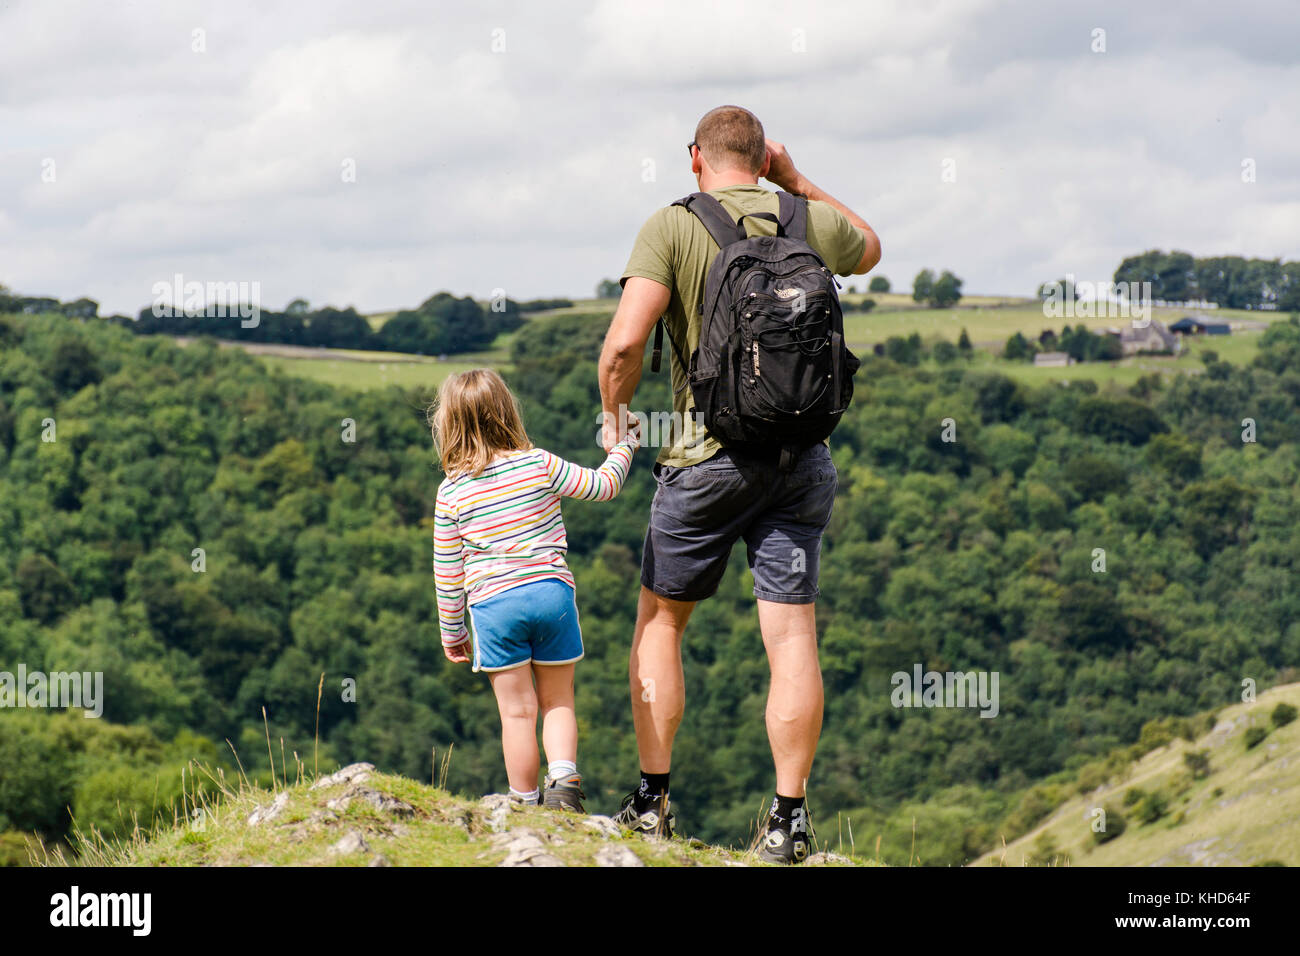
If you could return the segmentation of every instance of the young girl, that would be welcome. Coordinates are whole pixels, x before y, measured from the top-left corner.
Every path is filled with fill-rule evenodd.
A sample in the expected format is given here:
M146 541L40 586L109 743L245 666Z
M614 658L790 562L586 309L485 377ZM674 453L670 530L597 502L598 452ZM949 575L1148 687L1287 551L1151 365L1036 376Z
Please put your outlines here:
M560 508L561 496L608 501L620 492L638 440L634 428L598 469L585 469L533 446L525 433L516 399L496 371L477 368L448 378L441 386L432 424L445 478L439 489L435 512L435 571L441 634L445 654L452 663L473 660L473 670L487 672L497 700L502 726L502 742L512 801L583 811L581 778L576 765L577 735L573 686L574 664L584 655L571 573L566 564L567 541ZM537 787L539 763L535 726L539 709L543 719L543 743L549 763L542 800ZM467 603L473 634L464 624Z

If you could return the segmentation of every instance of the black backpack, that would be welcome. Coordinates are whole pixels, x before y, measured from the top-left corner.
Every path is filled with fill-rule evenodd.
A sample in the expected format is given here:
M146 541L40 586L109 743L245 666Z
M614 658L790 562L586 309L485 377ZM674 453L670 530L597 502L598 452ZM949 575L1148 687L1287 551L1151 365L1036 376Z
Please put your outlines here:
M834 276L806 239L807 199L779 191L779 214L751 213L734 222L718 200L702 191L672 203L686 208L701 221L721 249L708 270L701 307L700 344L685 366L696 409L709 433L725 446L769 454L780 448L782 468L788 467L799 450L828 438L852 399L852 377L861 364L844 343L842 314ZM747 236L743 222L752 216L777 222L777 236ZM659 371L664 328L662 317L657 324L651 370ZM672 341L678 362L683 354Z

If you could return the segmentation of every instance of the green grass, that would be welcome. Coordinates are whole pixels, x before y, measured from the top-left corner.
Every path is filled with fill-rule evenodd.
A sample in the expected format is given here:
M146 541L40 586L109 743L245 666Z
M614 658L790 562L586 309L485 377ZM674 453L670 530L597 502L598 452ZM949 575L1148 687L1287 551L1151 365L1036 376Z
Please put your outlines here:
M502 369L506 353L490 352L456 357L445 361L401 362L375 360L305 359L261 356L261 360L271 368L279 368L287 374L358 390L378 389L394 385L404 388L426 387L435 388L450 375L486 365ZM392 353L369 353L378 356L391 356Z
M1051 846L1056 865L1095 866L1251 865L1273 860L1300 866L1300 819L1295 808L1300 805L1300 721L1273 729L1269 717L1277 703L1300 704L1300 684L1288 684L1262 692L1256 701L1232 705L1218 712L1216 727L1193 742L1179 738L1144 755L1119 776L1105 781L1090 793L1073 795L1030 832L983 856L972 865L1021 865ZM1140 823L1132 807L1124 807L1125 793L1134 788L1164 796L1168 813L1152 822ZM1092 830L1095 808L1119 809L1128 823L1122 835L1097 845ZM1210 771L1203 779L1193 779L1183 758L1190 751L1208 751ZM1249 727L1267 728L1267 738L1248 751L1242 738Z

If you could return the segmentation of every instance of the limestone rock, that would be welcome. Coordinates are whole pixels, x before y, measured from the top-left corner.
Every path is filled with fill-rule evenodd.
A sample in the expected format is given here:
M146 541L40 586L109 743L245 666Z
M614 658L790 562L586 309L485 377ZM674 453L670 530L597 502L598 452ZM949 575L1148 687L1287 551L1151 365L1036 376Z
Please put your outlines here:
M611 844L602 847L594 856L597 865L603 867L642 867L646 865L628 847L620 844Z
M370 847L366 842L361 832L357 830L352 830L328 849L330 853L336 855L343 855L360 852L366 853L370 851Z
M274 819L280 815L286 807L289 801L289 791L281 791L270 804L255 809L247 819L248 826L256 826Z
M507 850L507 857L499 866L506 867L519 867L523 866L536 867L554 867L565 866L564 862L547 851L545 842L541 835L534 830L523 828L500 834L493 841Z
M342 794L326 803L328 809L340 812L344 811L355 801L365 803L377 811L400 817L409 817L414 815L414 808L400 799L374 789L363 786L354 781Z
M595 831L606 838L619 837L622 829L615 823L611 817L602 815L590 815L582 819L582 825Z
M826 865L830 864L845 865L852 865L852 860L845 856L828 851L811 854L805 861L803 865Z
M347 783L360 783L369 778L370 772L375 770L374 764L362 762L349 765L328 776L319 779L311 785L310 789L315 790Z
M511 809L511 804L508 796L501 794L491 794L482 798L480 805L488 811L487 822L488 828L494 832L499 833L505 830Z

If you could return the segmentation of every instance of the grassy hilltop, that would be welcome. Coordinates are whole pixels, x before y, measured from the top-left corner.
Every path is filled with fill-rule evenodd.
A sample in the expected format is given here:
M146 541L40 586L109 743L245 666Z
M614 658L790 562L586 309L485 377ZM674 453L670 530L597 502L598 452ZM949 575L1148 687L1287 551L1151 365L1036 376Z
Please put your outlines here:
M200 795L190 807L190 819L123 841L102 841L93 834L82 840L81 864L109 866L249 866L736 866L763 865L752 854L714 847L693 839L649 839L621 833L608 817L580 815L512 805L500 794L473 801L452 795L446 789L375 771L371 764L354 764L310 783L305 779L269 790L242 783L211 803ZM822 852L809 860L814 865L852 865L846 857ZM62 856L42 862L63 863Z

